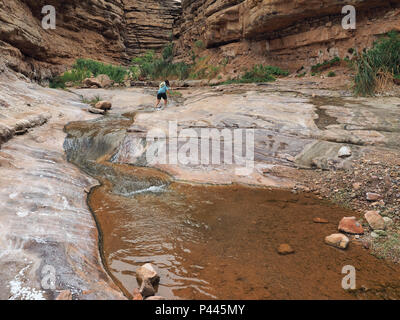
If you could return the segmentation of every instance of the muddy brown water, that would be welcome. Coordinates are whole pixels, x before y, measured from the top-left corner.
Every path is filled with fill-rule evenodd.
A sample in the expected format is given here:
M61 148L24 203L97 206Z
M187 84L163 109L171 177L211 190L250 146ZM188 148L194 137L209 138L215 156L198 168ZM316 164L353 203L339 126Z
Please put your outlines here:
M352 216L354 213L317 199L309 194L294 194L288 191L237 185L222 186L189 184L172 181L170 177L156 170L110 163L109 159L115 151L111 146L121 140L122 133L108 130L107 126L79 123L67 127L68 137L65 144L67 153L72 161L101 181L103 185L93 189L87 201L97 221L102 237L101 248L105 267L127 296L138 286L135 275L136 268L149 262L155 265L162 277L157 293L170 299L390 299L400 298L400 266L375 258L360 243L354 239L348 249L344 251L323 244L325 236L337 232L338 221L344 216ZM356 268L356 290L348 292L342 289L342 268L349 264ZM290 244L295 250L294 254L284 256L277 254L277 247L284 242ZM330 224L316 224L312 221L316 217L327 219Z

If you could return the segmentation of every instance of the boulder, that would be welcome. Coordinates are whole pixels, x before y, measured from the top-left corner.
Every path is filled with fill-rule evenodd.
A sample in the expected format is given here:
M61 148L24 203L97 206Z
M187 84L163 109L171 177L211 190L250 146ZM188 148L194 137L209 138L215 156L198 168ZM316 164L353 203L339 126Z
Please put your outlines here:
M338 228L338 230L346 233L355 234L364 234L364 230L361 224L357 221L355 217L344 217L340 222Z
M278 248L277 250L280 255L286 255L291 254L295 252L293 248L288 244L281 244Z
M106 75L102 74L94 78L94 77L84 79L82 83L84 87L91 88L95 88L93 87L100 88L108 88L112 86L113 85L113 81Z
M367 211L364 216L366 220L370 226L373 230L381 230L385 229L385 221L378 211Z
M106 111L111 109L112 107L112 106L111 102L107 101L100 101L96 103L95 108L98 109L104 110Z
M151 284L151 285L155 285L159 283L160 279L159 275L158 274L152 264L148 263L136 269L136 276L139 283L140 284L144 283L142 282L147 282Z
M339 234L333 234L325 238L325 243L332 246L342 249L346 249L349 243L349 238L343 234L337 233Z

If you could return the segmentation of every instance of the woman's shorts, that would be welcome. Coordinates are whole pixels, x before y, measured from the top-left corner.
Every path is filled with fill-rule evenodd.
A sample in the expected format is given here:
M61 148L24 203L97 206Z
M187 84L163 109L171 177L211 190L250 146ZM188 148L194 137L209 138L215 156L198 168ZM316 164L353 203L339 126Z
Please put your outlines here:
M165 93L158 93L157 95L157 99L160 100L162 99L167 100L167 94Z

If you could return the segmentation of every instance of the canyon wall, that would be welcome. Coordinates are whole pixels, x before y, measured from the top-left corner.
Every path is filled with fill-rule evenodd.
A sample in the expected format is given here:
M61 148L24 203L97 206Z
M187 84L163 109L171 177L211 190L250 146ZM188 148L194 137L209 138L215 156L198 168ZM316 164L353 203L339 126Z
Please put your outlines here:
M117 63L127 63L132 56L150 49L159 49L170 41L174 19L180 15L180 4L173 0L77 0L58 1L54 0L1 0L0 5L0 61L15 70L35 79L47 78L64 70L80 57L90 58L101 61ZM46 5L53 5L56 10L56 30L42 29L42 7Z
M182 0L182 6L183 14L181 19L174 29L174 35L178 60L190 60L190 54L195 42L201 40L208 50L208 54L213 54L221 58L229 58L231 64L241 66L257 62L264 63L272 63L292 70L297 70L337 56L344 57L353 55L353 49L360 50L371 45L377 36L394 29L400 31L400 0L350 0L346 1L336 0ZM357 16L356 30L346 30L342 28L342 19L347 15L341 13L344 5L355 5Z

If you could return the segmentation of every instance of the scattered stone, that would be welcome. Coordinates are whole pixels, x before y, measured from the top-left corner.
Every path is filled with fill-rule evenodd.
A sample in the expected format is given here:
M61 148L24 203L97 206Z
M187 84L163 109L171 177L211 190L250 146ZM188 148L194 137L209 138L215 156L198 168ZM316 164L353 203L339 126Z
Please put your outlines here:
M87 110L91 113L95 114L99 114L103 115L107 112L104 110L94 108L90 108Z
M288 244L281 244L278 248L277 250L280 255L286 255L291 254L295 252L293 248Z
M342 249L346 249L349 243L349 238L343 234L337 233L339 234L333 234L325 238L325 243L332 246Z
M63 290L63 292L62 290L58 296L57 296L56 300L72 300L72 294L70 290Z
M113 107L112 106L111 102L105 101L100 101L96 103L95 108L98 109L105 110L109 110Z
M314 223L325 224L329 223L329 221L325 219L317 217L313 219L313 221Z
M352 152L350 148L346 146L342 146L338 152L338 157L343 158L350 157L352 154Z
M385 222L381 215L380 215L378 211L367 211L364 216L371 228L374 230L378 229L381 230L385 229Z
M370 201L378 201L382 199L382 196L380 194L376 193L369 192L365 195L367 196L367 200Z
M345 217L340 221L338 229L343 232L353 234L364 234L364 230L361 224L357 221L355 217Z
M143 300L143 297L140 292L139 289L134 289L133 294L133 300Z
M136 276L139 283L140 284L147 281L149 283L153 285L157 285L160 279L160 278L152 264L148 263L140 267L136 270Z
M370 244L369 241L365 240L363 240L362 243L364 249L369 249L370 248Z

